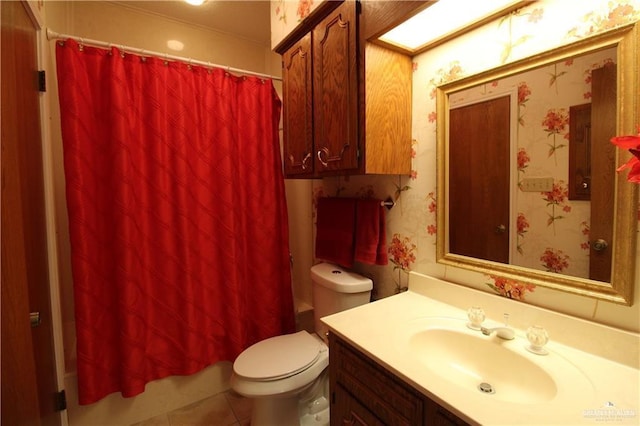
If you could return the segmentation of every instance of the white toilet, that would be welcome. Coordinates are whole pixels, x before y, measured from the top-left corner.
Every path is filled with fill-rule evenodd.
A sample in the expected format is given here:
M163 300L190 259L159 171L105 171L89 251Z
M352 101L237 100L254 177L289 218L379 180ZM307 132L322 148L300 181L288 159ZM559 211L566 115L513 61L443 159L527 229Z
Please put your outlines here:
M326 327L320 322L319 318L364 304L369 302L373 284L371 280L328 263L322 263L311 267L311 273L314 307L315 329L317 334L310 334L305 331L270 338L256 343L241 353L233 364L233 373L231 379L231 387L241 395L253 399L251 426L329 425L329 415L328 348L326 342Z

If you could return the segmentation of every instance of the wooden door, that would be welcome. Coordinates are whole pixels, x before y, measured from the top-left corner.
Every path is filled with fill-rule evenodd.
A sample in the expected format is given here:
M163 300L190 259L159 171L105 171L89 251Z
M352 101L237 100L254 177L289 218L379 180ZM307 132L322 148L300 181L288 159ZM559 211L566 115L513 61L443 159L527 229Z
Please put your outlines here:
M305 176L312 175L314 171L313 128L312 73L311 33L308 33L283 54L283 126L284 148L284 171L286 176Z
M607 282L611 282L611 271L613 239L613 215L615 203L615 147L609 140L616 135L616 68L615 64L592 70L591 134L591 173L595 178L591 179L591 210L590 233L590 270L589 277L595 280ZM602 241L606 242L606 247L600 246Z
M315 162L315 169L318 173L358 169L358 85L357 66L358 44L356 14L356 2L349 1L341 4L314 28L312 37L313 51L313 90Z
M509 165L510 141L510 96L503 97L453 109L449 113L450 120L449 129L449 252L482 259L505 263L509 263L509 191L510 169Z
M1 44L1 109L2 113L1 147L2 200L1 215L2 282L1 286L2 330L1 395L2 425L60 425L60 418L56 410L56 381L51 318L43 180L42 153L39 112L36 30L22 2L10 1L0 3L2 25ZM33 329L30 324L30 312L39 312L42 323Z

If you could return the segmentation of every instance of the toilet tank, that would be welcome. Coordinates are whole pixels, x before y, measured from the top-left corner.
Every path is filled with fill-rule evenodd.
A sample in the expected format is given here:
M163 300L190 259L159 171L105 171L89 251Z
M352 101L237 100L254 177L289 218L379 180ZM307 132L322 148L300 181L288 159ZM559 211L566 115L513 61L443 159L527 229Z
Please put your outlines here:
M313 295L315 332L322 338L326 340L327 327L320 321L322 317L358 306L369 303L373 284L372 280L329 263L320 263L311 268L312 291Z

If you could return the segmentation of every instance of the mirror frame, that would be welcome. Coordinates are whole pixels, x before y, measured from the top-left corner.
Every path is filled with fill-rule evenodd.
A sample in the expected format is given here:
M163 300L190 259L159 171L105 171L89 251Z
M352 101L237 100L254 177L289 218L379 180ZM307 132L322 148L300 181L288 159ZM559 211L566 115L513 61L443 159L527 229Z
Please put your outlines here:
M499 276L525 283L630 306L633 302L638 224L638 185L627 182L627 171L615 174L615 196L611 283L603 282L469 257L448 252L448 186L449 154L448 146L449 130L449 95L468 88L493 81L579 55L606 48L616 47L617 59L617 101L616 136L637 134L639 122L638 100L640 88L639 63L638 51L640 47L638 23L633 23L582 40L440 86L436 88L437 127L437 225L436 258L438 263L494 276ZM632 157L628 151L616 148L616 168L625 163Z

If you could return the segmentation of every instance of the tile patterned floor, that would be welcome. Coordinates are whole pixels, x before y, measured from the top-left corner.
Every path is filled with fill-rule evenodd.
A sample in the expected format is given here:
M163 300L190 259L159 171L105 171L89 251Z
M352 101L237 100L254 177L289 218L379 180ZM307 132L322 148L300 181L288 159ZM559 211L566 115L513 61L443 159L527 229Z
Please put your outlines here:
M230 390L182 408L136 423L130 426L249 426L251 414L251 401L241 396Z

